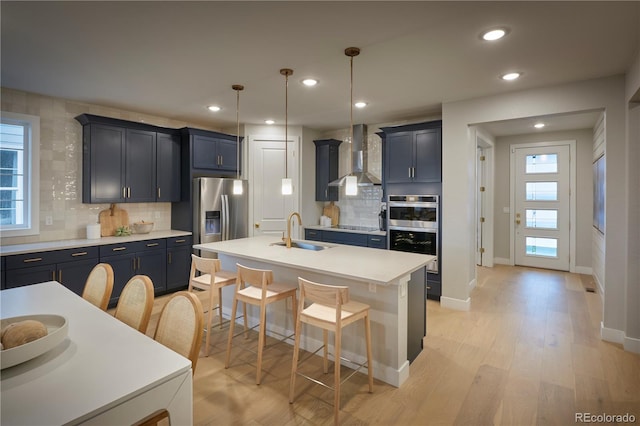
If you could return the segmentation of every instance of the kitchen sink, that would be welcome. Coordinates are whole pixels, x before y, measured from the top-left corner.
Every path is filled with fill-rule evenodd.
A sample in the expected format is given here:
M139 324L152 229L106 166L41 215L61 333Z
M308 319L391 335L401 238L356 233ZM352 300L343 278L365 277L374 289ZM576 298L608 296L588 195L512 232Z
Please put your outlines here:
M326 249L331 248L330 246L322 245L299 241L291 241L291 248L298 248L308 250L318 251ZM282 246L286 246L286 242L278 242L270 244L272 245Z

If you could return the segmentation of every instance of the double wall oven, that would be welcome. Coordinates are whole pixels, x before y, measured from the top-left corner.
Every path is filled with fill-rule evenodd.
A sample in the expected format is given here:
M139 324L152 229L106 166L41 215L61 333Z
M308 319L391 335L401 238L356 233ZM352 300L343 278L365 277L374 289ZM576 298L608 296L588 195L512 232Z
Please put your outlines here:
M438 274L439 222L439 195L389 195L387 205L387 220L388 248L392 250L418 253L436 256L436 259L427 266L427 271L432 274Z

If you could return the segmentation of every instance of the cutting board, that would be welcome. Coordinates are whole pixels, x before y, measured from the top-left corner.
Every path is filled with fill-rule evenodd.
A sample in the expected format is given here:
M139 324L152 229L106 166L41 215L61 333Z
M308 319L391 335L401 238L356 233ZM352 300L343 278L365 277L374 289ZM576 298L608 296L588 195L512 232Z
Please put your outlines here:
M331 218L331 225L333 226L338 225L339 221L340 211L339 207L335 205L333 201L332 201L328 204L330 205L325 205L323 209L323 215Z
M122 209L118 208L116 204L111 204L109 209L104 210L99 213L99 221L101 228L101 236L114 236L117 228L121 226L129 226L129 219L127 211Z

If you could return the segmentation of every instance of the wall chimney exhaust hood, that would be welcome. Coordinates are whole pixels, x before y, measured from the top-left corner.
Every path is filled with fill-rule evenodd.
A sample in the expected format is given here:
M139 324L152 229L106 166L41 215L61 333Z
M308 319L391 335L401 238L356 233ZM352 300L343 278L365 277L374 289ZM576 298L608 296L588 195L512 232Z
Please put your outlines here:
M352 162L352 173L341 177L328 184L333 187L339 186L341 187L345 185L346 177L351 175L356 177L358 186L366 186L381 185L380 179L367 171L368 157L367 128L365 124L353 125L353 139L351 144Z

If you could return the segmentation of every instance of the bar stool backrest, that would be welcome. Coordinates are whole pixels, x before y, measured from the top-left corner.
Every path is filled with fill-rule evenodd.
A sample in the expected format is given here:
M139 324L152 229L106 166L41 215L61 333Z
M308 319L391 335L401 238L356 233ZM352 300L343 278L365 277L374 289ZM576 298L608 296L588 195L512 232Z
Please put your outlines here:
M237 264L237 291L238 291L244 288L248 285L261 289L263 293L263 298L265 297L267 288L273 281L273 271L246 267L240 264Z
M190 281L198 275L210 274L211 281L213 281L215 273L219 271L221 268L219 259L209 258L205 258L197 256L192 253L192 261L190 273Z

